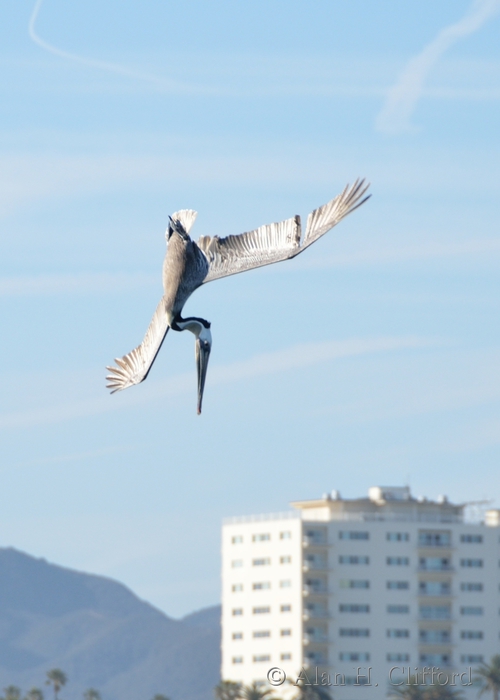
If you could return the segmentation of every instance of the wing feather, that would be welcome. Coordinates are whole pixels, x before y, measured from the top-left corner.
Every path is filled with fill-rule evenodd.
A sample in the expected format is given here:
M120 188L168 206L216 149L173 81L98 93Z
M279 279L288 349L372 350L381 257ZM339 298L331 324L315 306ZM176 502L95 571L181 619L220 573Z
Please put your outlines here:
M237 235L231 235L225 238L203 236L198 240L197 245L204 254L209 264L209 270L204 283L220 278L293 257L299 247L301 232L300 217L296 216L282 222L264 225L253 231Z
M285 260L296 256L317 240L349 214L364 203L371 195L364 196L369 186L362 178L351 186L347 185L343 192L329 202L310 213L308 217L305 235L301 244L301 225L299 215L281 222L262 226L256 230L224 238L204 236L198 240L197 245L204 254L209 264L209 271L203 283L251 269Z
M317 240L337 224L345 217L364 203L371 195L364 196L369 186L369 183L365 184L364 179L358 180L351 186L346 186L343 192L326 204L318 208L309 214L304 239L302 243L300 252Z
M146 378L159 351L169 328L165 307L165 302L163 296L158 305L141 344L122 358L115 358L116 367L106 367L111 372L106 378L108 382L106 386L114 393L141 382Z

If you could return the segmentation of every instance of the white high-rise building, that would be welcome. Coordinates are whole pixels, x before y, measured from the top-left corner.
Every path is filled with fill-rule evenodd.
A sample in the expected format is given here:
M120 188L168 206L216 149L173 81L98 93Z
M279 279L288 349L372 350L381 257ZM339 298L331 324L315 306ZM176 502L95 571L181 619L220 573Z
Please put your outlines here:
M417 669L427 668L427 680L442 670L466 695L475 696L476 690L469 687L469 670L498 653L500 624L500 510L485 511L482 522L468 522L464 517L464 505L450 504L444 496L435 501L413 498L408 487L371 487L367 498L342 499L337 491L320 499L292 503L294 511L270 515L230 518L223 526L223 605L222 678L242 682L265 681L270 668L279 667L293 681L304 666L312 674L328 672L335 700L359 698L359 686L368 683L372 700L384 699L391 684L400 683ZM368 697L366 684L362 696Z

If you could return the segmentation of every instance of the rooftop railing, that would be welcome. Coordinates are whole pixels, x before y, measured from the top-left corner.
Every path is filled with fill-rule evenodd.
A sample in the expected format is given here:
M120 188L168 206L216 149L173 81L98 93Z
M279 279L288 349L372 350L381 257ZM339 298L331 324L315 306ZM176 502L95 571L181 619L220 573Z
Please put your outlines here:
M223 525L271 521L278 520L301 519L301 512L296 510L294 511L289 511L270 513L228 517L224 518L223 521Z

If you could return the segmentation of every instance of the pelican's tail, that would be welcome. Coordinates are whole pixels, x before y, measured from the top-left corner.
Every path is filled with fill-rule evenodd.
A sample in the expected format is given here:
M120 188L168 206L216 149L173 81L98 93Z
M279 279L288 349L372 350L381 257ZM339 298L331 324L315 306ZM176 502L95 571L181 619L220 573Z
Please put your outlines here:
M193 210L189 209L184 209L176 212L172 214L171 218L174 222L179 221L186 233L189 235L191 229L195 221L197 216L197 212Z

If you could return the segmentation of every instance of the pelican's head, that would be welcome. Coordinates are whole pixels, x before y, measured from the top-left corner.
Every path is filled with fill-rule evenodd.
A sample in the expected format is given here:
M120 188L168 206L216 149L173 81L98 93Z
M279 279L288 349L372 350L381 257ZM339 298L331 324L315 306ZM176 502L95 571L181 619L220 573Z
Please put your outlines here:
M192 317L185 319L178 319L170 326L175 330L183 331L184 330L189 330L196 336L195 345L195 355L197 368L198 382L198 390L197 413L201 415L202 402L208 363L212 345L212 338L210 329L211 323L201 318Z
M210 328L210 325L207 321L208 326L202 326L202 329L196 339L195 346L195 352L198 380L198 393L197 412L199 416L201 414L202 400L208 364L210 354L212 345L212 340Z

